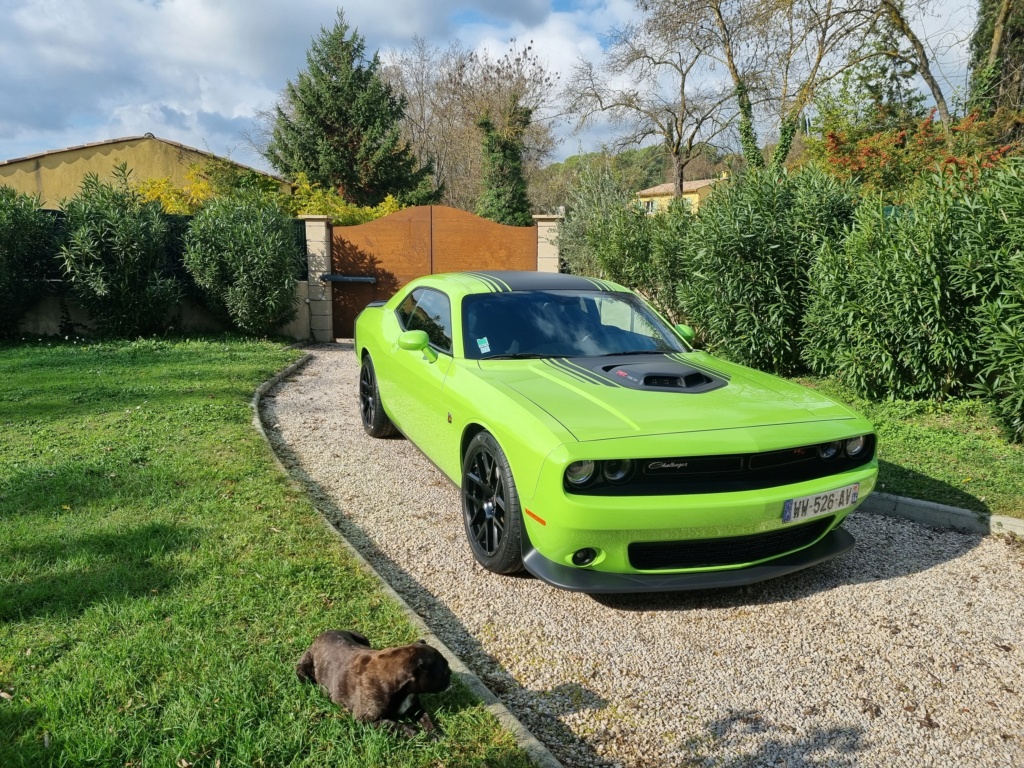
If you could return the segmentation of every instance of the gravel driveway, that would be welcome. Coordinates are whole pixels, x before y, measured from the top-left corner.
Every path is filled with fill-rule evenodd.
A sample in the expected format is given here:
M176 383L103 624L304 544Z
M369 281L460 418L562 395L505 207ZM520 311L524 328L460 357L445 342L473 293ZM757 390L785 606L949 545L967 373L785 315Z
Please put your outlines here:
M845 524L859 541L852 553L808 571L755 586L708 592L592 597L554 589L535 579L494 576L476 565L464 540L458 491L408 441L369 439L360 426L357 409L357 363L350 343L313 347L314 360L264 398L263 421L285 464L309 482L324 512L431 627L566 766L1024 766L1024 546L996 538L935 531L913 523L859 513Z

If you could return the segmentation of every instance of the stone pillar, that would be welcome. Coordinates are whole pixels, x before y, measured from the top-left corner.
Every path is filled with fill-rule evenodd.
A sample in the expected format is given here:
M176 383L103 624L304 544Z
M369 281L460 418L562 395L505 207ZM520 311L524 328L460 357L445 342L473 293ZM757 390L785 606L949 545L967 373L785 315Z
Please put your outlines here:
M533 215L537 231L538 244L537 253L537 271L544 272L552 272L556 273L560 271L559 251L557 244L558 225L564 217L558 215Z
M332 283L320 280L320 275L332 273L331 254L332 232L330 218L325 216L304 215L299 217L304 220L307 246L308 282L308 300L310 328L313 339L318 342L334 342L333 324Z

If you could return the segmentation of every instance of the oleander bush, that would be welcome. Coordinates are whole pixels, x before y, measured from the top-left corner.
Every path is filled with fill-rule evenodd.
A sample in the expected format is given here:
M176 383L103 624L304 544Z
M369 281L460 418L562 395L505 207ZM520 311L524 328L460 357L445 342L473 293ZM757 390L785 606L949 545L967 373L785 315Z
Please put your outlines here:
M981 394L991 398L1012 439L1024 439L1024 165L1013 159L992 170L933 174L909 205L895 210L867 200L859 207L854 226L845 240L825 244L812 274L813 293L805 324L805 357L813 371L834 376L868 398L941 399Z
M301 270L303 256L295 240L291 220L270 196L244 192L210 200L191 222L187 235L184 259L186 268L202 291L208 306L243 332L260 335L270 333L296 317L296 283Z
M567 193L567 214L559 226L558 239L559 256L563 270L572 274L615 279L609 271L608 260L619 258L609 246L612 220L622 210L630 207L635 200L620 176L613 171L609 163L583 163L576 173Z
M130 170L122 163L114 170L112 181L104 182L95 174L86 175L78 195L62 203L67 234L60 253L64 271L74 295L89 313L97 333L102 336L128 338L164 331L180 301L183 289L174 275L168 244L168 225L159 203L145 200L133 187Z
M751 170L728 183L717 185L712 195L702 204L679 249L682 260L677 295L680 313L691 322L706 341L709 350L742 364L780 375L793 375L803 368L800 341L805 311L810 294L809 275L820 247L838 238L852 218L857 204L856 187L850 182L841 182L811 167L789 174L771 169Z
M54 217L40 208L38 198L20 193L7 186L0 186L0 337L13 336L17 331L19 323L26 313L45 293L45 280L49 266L55 257L58 239L58 231Z
M977 243L976 247L961 249L955 266L954 283L956 289L974 304L975 334L964 341L980 367L980 376L972 389L992 400L999 416L1012 439L1024 443L1024 160L1016 158L985 174L975 194L970 231Z

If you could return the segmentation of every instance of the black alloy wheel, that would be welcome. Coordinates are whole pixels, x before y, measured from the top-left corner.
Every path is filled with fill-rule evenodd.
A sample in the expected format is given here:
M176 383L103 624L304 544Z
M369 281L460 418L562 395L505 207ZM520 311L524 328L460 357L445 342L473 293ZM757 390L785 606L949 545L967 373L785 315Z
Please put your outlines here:
M471 440L463 464L462 487L463 516L467 537L475 559L487 570L501 574L517 573L523 571L522 550L522 519L518 496L510 467L503 451L491 434L482 431Z
M389 437L395 434L396 429L385 412L380 397L374 368L370 355L365 355L361 366L359 384L359 401L361 421L365 431L372 437L381 438Z

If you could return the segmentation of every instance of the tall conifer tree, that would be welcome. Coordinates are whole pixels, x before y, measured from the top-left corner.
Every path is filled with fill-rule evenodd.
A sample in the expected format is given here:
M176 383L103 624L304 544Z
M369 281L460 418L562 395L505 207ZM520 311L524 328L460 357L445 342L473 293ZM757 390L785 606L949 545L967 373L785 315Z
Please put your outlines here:
M379 76L380 63L377 53L367 59L364 38L348 25L340 8L333 29L323 28L307 53L307 69L294 81L289 81L280 101L276 104L270 141L264 153L274 168L290 178L303 171L311 181L336 190L348 201L365 207L381 203L389 193L409 205L433 202L438 196L432 185L430 162L422 166L400 134L400 124L406 104Z

